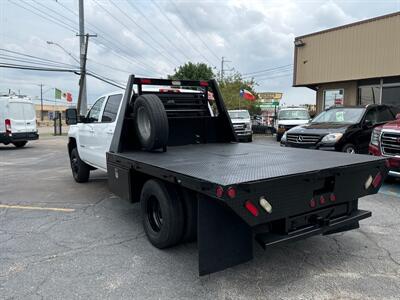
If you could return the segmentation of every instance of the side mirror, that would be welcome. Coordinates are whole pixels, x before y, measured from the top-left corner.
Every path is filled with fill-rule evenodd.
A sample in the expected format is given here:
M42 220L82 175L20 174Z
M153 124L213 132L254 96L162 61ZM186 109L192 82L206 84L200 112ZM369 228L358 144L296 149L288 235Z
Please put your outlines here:
M74 125L78 123L78 116L77 109L75 108L69 108L67 109L66 110L66 124L69 125Z
M397 113L396 115L396 119L399 120L400 118L400 113Z
M373 126L373 124L371 120L370 120L365 120L364 122L364 126L362 127L369 128Z

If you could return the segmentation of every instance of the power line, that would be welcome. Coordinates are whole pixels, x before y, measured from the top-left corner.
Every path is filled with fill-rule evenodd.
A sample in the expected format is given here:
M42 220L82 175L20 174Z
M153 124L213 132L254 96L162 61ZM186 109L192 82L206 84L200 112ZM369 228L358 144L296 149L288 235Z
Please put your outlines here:
M71 66L66 64L60 63L51 63L40 61L29 59L27 59L23 57L22 58L17 56L8 55L4 55L0 54L0 58L6 60L16 61L21 62L34 63L42 65L50 66L69 67Z
M121 21L112 14L112 13L96 0L91 0L94 2L107 13L110 17L116 21L127 30L130 32L132 30L127 26ZM156 52L163 56L164 57L173 65L175 65L167 56L158 49L156 48L141 37L137 35L136 37L144 43L146 44Z
M183 33L181 31L174 23L164 12L154 0L150 0L153 4L161 13L167 20L175 29L182 37L185 42L206 61L212 66L215 68L217 67L206 57L191 43L189 39L187 39Z
M189 27L193 34L195 34L197 37L208 50L217 60L219 60L219 56L211 49L209 47L204 41L200 35L196 32L186 18L181 12L178 7L174 2L170 0L170 3L174 6L176 11L181 18L186 24Z
M267 72L280 69L290 67L288 66L293 66L293 64L289 64L287 65L279 66L271 68L261 70L252 72L245 73L241 74L245 77L247 77L252 74L255 74Z
M286 77L294 75L292 74L294 73L289 73L287 74L281 74L274 76L262 78L258 78L257 81L263 81L268 79L272 79Z
M102 47L102 48L111 50L114 54L118 56L125 61L130 64L136 63L141 69L148 71L148 69L152 69L156 74L160 75L156 69L152 66L139 60L135 57L134 57L124 49L126 47L120 43L113 41L113 37L112 37L97 26L94 25L86 20L85 19L85 23L90 27L96 29L98 33L102 33L103 36L98 35L98 38L105 41L105 43L101 44L94 41L95 44ZM56 1L56 3L72 14L78 17L78 13L77 13L60 2ZM105 38L104 36L111 38L109 39ZM138 57L142 57L139 54ZM125 53L121 54L120 52ZM148 76L150 75L145 75Z
M166 48L160 43L155 39L152 37L151 33L150 33L147 31L130 16L120 8L114 3L113 2L109 0L109 3L113 5L116 9L124 15L134 24L145 33L147 34L148 38L149 38L156 44L168 53L173 58L179 63L181 63L174 55L170 54L168 49Z
M189 61L191 60L181 48L176 46L176 44L172 42L170 38L161 31L159 27L158 27L152 22L150 20L134 3L128 0L127 1L127 3L141 15L160 35L164 37L164 39L168 41L171 46L172 46L178 51Z

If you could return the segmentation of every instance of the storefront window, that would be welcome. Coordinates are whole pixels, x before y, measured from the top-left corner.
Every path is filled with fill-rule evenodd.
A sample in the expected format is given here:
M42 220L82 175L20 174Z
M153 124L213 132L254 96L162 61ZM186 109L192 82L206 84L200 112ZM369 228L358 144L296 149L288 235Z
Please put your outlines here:
M344 103L344 90L342 89L336 89L334 90L325 90L324 93L324 109L326 109L332 106L337 105L343 105Z
M380 102L380 86L378 85L373 85L369 86L359 86L358 91L358 103L361 105L375 104L379 104Z
M384 84L382 92L382 103L384 104L396 106L400 106L400 85L398 86L385 86Z

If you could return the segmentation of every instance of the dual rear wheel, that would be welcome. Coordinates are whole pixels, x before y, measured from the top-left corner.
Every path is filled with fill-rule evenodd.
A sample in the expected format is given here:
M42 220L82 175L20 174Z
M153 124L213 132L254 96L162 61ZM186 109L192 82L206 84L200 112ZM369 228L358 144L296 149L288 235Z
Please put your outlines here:
M142 219L145 232L150 242L156 247L161 249L173 246L182 241L187 242L196 240L197 226L197 216L196 195L188 191L180 191L174 186L156 179L150 179L143 186L140 199Z

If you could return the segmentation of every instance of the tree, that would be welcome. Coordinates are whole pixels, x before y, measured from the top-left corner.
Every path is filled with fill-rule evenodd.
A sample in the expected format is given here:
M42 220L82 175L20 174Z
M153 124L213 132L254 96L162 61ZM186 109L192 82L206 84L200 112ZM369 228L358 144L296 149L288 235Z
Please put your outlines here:
M183 66L179 66L176 70L175 68L175 74L171 75L168 76L169 79L178 79L199 80L209 80L211 79L215 76L211 67L203 63L197 63L187 62Z
M236 73L233 75L225 78L219 81L219 86L227 109L248 109L251 115L262 113L259 107L259 103L257 94L254 89L256 83L253 79L249 80L243 79L240 73ZM240 96L240 89L245 89L249 91L256 97L255 101L246 100Z

